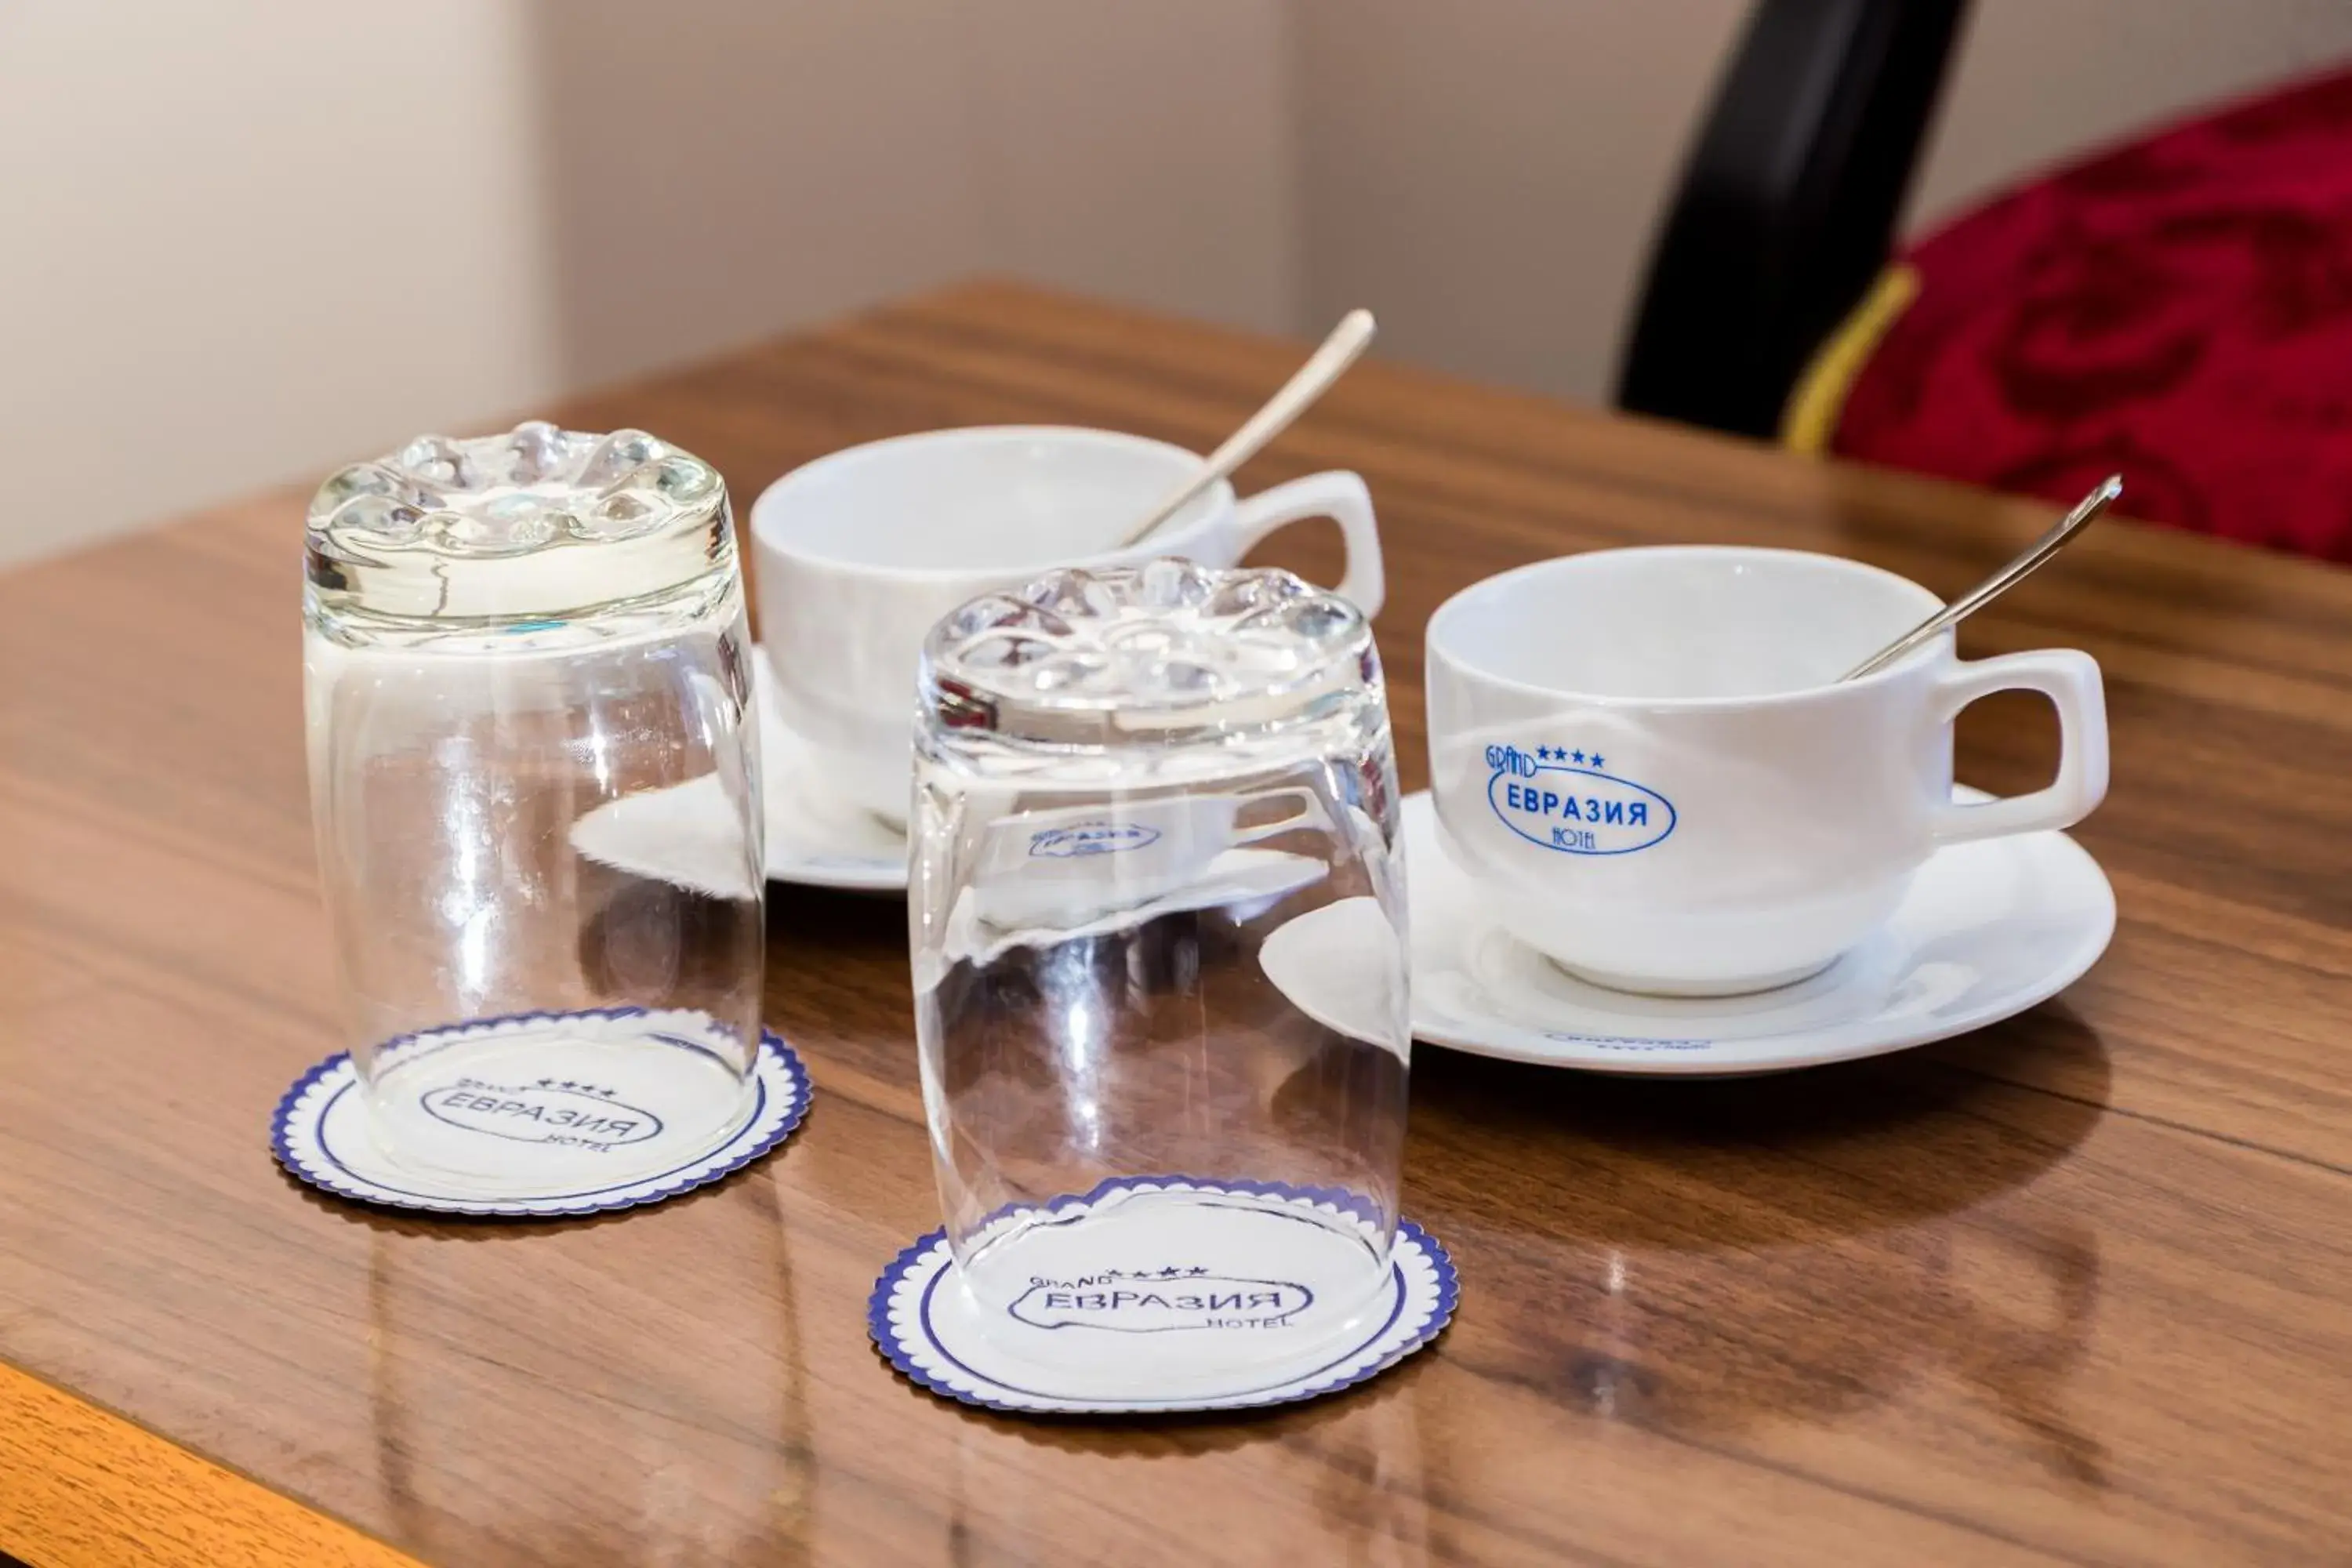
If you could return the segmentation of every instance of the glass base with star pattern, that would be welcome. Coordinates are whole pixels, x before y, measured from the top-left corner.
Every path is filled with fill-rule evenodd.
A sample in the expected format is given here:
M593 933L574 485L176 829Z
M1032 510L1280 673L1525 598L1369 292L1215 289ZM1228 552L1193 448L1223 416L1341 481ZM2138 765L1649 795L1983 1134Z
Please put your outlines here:
M754 1085L739 1065L744 1048L729 1027L698 1010L623 1007L479 1020L389 1042L379 1050L366 1086L370 1134L380 1152L401 1167L491 1195L527 1196L593 1185L615 1187L688 1164L736 1135L753 1110Z

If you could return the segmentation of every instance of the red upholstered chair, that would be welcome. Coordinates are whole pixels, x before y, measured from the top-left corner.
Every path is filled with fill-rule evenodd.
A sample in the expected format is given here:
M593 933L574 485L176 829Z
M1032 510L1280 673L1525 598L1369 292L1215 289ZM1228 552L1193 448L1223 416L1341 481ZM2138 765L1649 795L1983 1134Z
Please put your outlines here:
M1785 429L1793 445L2071 502L2110 470L2127 475L2129 512L2144 520L2352 563L2352 68L2289 86L2092 155L1986 203L1906 247L1797 391Z
M1999 195L1888 256L1888 237L1962 16L1961 0L1758 0L1663 229L1620 384L1624 406L1853 458L2071 502L2107 472L2121 470L2134 517L2352 563L2352 68L2291 84L2084 157Z

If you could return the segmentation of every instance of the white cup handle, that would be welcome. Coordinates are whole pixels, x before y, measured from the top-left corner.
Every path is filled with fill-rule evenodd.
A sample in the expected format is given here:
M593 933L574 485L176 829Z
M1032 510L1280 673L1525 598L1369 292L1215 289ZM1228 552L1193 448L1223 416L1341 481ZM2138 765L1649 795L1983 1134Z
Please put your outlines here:
M1364 481L1353 471L1333 470L1309 475L1272 488L1238 502L1234 558L1237 561L1269 534L1294 521L1328 515L1340 525L1347 562L1336 593L1354 604L1369 618L1377 615L1384 602L1384 576L1381 552L1371 500Z
M1300 786L1254 797L1251 804L1257 805L1272 799L1287 798L1296 803L1297 809L1278 819L1251 827L1237 827L1232 831L1230 847L1244 847L1276 836L1303 829L1330 831L1329 816L1323 810L1320 797L1312 790Z
M2082 819L2105 798L2109 776L2109 754L2102 677L2097 664L2088 654L2065 648L2017 653L1958 664L1937 679L1938 722L1948 723L1968 704L2002 689L2037 690L2050 699L2061 721L2062 752L2056 777L2050 786L2026 795L1972 805L1946 804L1937 810L1932 829L1938 844L1955 844L2036 830L2064 828Z

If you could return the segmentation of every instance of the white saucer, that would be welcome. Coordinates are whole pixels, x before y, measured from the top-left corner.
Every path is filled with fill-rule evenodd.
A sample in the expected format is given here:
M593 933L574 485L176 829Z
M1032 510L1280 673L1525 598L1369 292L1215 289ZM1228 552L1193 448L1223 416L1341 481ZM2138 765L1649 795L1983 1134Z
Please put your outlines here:
M2030 834L1946 848L1923 868L1888 925L1816 977L1772 991L1723 998L1672 998L1616 992L1574 979L1508 934L1503 917L1444 852L1430 796L1423 791L1402 802L1412 939L1412 1033L1417 1039L1465 1051L1542 1065L1633 1075L1727 1076L1784 1070L1892 1052L1981 1028L2048 999L2083 974L2107 947L2116 917L2112 889L2093 858L2062 832ZM1285 926L1265 943L1260 957L1270 978L1305 1011L1344 1033L1355 1034L1342 965L1318 956L1354 946L1340 923L1363 914L1344 900ZM1987 798L1962 785L1956 799Z
M754 649L752 667L760 710L765 823L765 880L858 891L903 893L908 884L906 836L866 812L833 800L811 786L810 753L777 711L774 679L763 649ZM631 874L686 886L720 897L749 898L751 890L736 863L738 835L716 773L682 785L626 796L598 807L573 823L571 841L582 855Z

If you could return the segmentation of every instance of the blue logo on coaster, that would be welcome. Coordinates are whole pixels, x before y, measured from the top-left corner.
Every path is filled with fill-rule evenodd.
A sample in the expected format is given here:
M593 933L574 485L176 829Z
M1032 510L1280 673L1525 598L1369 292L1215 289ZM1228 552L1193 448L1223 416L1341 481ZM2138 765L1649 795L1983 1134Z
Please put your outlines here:
M465 1130L525 1142L553 1143L604 1149L642 1142L660 1134L664 1123L653 1113L616 1100L611 1089L567 1080L543 1079L522 1085L500 1085L464 1077L457 1083L428 1089L418 1101L436 1120Z
M1029 851L1030 858L1074 858L1115 853L1143 847L1160 840L1160 830L1148 826L1097 821L1040 831L1032 837Z
M1396 1219L1384 1286L1366 1300L1263 1275L1269 1267L1321 1282L1318 1267L1342 1266L1339 1253L1290 1254L1284 1226L1244 1244L1245 1251L1213 1264L1195 1247L1221 1243L1194 1232L1182 1264L1115 1267L1083 1243L1072 1259L1020 1271L1026 1287L1013 1302L961 1288L946 1230L933 1230L899 1253L877 1279L867 1304L867 1327L881 1355L915 1384L947 1397L1002 1412L1115 1414L1252 1407L1315 1397L1354 1385L1429 1342L1447 1323L1459 1299L1455 1272L1442 1246L1409 1220ZM983 1246L996 1224L1070 1223L1131 1197L1164 1194L1247 1211L1257 1220L1304 1222L1371 1243L1381 1219L1372 1201L1339 1188L1298 1188L1278 1183L1201 1181L1179 1175L1108 1178L1087 1193L1005 1206L980 1226ZM1120 1340L1064 1331L1088 1326L1139 1336L1203 1329L1210 1332Z
M1005 1310L1017 1321L1046 1329L1079 1326L1137 1333L1190 1330L1277 1328L1314 1301L1312 1289L1294 1282L1219 1276L1202 1268L1171 1268L1136 1272L1112 1270L1067 1280L1037 1279Z
M1514 745L1488 745L1485 757L1492 771L1487 790L1491 808L1505 826L1528 842L1559 852L1584 855L1622 855L1654 847L1672 833L1678 818L1674 805L1658 791L1601 771L1606 760L1600 752L1542 745L1531 753Z

